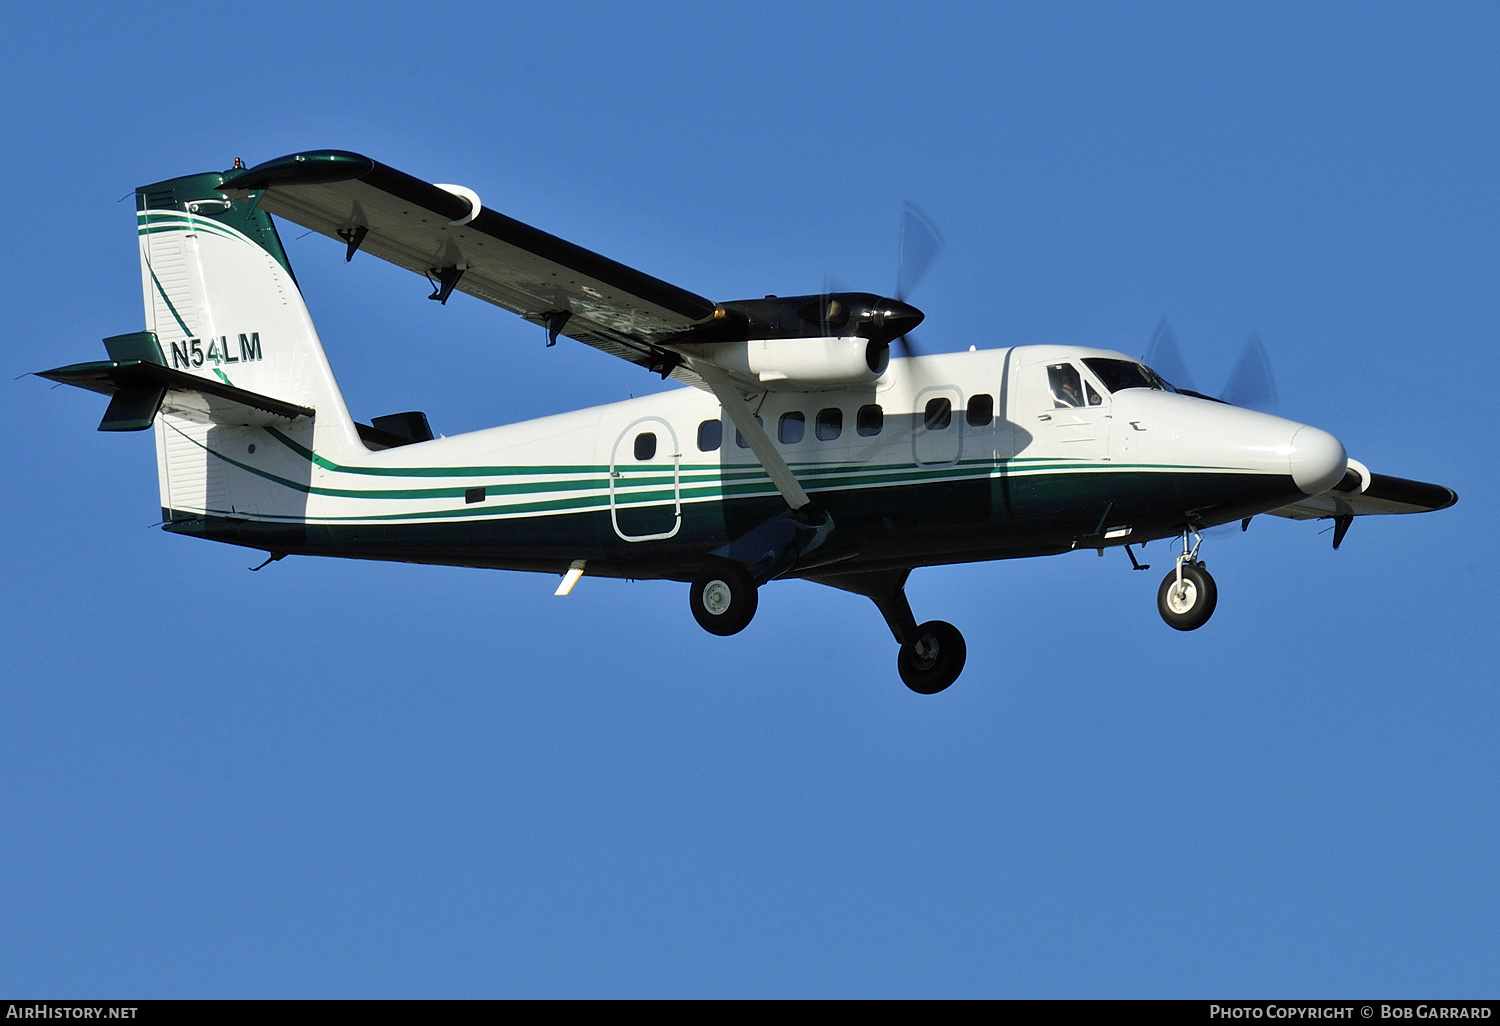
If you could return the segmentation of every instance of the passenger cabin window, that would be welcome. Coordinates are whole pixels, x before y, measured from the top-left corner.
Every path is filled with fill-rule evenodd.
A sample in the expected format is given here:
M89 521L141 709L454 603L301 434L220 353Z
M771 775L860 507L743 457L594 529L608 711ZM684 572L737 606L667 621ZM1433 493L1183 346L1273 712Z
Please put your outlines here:
M1048 366L1047 370L1050 390L1054 403L1054 408L1077 408L1084 406L1081 375L1076 367L1069 362Z
M856 427L858 435L867 437L878 435L883 427L883 408L877 404L870 404L858 408L856 420Z
M703 452L709 452L718 450L722 443L722 421L717 419L701 421L697 433L697 445L699 450Z
M637 435L634 442L634 455L636 460L641 461L649 460L655 456L657 447L657 438L654 432L644 432Z
M815 432L817 439L826 441L834 440L840 437L842 430L842 411L838 408L826 408L818 412L815 424Z
M1083 362L1100 380L1111 393L1131 388L1144 388L1164 390L1166 386L1163 380L1147 367L1134 361L1103 358L1086 358Z
M975 427L988 426L993 419L994 411L994 398L988 394L977 394L970 397L966 412L967 425Z
M926 404L924 412L924 427L930 431L938 431L945 430L951 425L951 401L947 398L934 398Z
M736 443L739 448L748 448L749 444L742 434L736 429L735 435L736 439ZM758 414L755 418L757 424L763 426L763 420Z
M784 444L794 444L799 442L803 439L805 431L805 419L803 413L796 411L782 414L778 426L778 437L780 442Z

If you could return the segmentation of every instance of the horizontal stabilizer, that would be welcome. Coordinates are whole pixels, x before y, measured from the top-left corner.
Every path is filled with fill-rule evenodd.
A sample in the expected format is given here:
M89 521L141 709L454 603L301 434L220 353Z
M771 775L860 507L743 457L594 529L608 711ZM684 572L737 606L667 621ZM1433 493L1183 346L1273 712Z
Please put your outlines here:
M111 396L111 402L98 430L110 431L144 430L152 425L156 415L164 407L218 423L251 426L316 415L313 409L279 400L228 384L164 366L160 346L152 332L142 332L104 340L111 360L76 364L39 372L37 376Z

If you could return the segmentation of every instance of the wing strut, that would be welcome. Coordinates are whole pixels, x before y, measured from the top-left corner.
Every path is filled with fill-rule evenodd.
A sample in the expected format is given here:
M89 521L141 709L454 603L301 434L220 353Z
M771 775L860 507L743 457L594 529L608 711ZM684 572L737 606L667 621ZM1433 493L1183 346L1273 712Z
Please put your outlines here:
M688 359L689 367L700 376L713 392L791 509L798 510L808 505L811 501L775 447L727 372L707 362Z

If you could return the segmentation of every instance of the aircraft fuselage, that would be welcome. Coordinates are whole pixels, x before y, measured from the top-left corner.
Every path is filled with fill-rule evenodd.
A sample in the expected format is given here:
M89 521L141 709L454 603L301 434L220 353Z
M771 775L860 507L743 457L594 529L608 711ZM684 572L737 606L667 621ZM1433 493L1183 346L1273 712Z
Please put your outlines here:
M1158 389L1133 387L1110 390L1085 359L1129 360L1118 353L1068 346L1030 346L899 359L870 387L820 391L769 391L752 401L768 433L804 488L836 525L833 539L788 576L821 568L846 573L1040 555L1147 541L1268 512L1330 488L1346 473L1344 448L1328 433L1277 417ZM689 579L712 553L786 510L786 505L711 393L686 388L476 432L329 459L318 448L315 424L230 428L205 424L190 438L180 422L158 421L159 453L208 463L201 496L163 496L170 531L281 552L561 573L582 558L590 576Z

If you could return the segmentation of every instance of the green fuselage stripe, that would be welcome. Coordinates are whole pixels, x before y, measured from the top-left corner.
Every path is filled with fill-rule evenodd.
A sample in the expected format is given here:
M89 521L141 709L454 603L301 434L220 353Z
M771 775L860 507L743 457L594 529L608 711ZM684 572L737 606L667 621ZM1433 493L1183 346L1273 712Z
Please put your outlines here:
M695 476L685 480L666 467L643 466L612 487L606 469L595 464L522 467L392 468L420 472L425 476L475 477L569 475L573 478L485 484L486 502L457 508L335 516L289 517L238 511L236 515L278 520L299 519L322 522L516 516L525 514L582 512L607 506L626 507L768 496L776 493L765 473L742 467L713 478L711 466L694 469ZM1143 464L1108 465L1037 458L1008 460L966 460L960 465L921 468L911 464L885 464L865 467L852 474L853 464L837 465L842 474L806 474L812 487L828 491L965 481L978 479L1125 471L1168 472L1224 471L1228 468L1183 467ZM368 489L330 487L293 480L231 458L173 427L176 432L211 455L252 475L304 494L363 500L457 499L466 496L471 482L428 488ZM324 460L272 427L266 431L317 466L346 473L377 468L345 468ZM498 504L487 501L499 497L535 498ZM547 493L590 493L541 498Z
M800 476L819 479L838 474L862 475L872 473L951 472L960 467L973 467L1008 475L1032 469L1066 469L1196 471L1218 472L1226 468L1201 465L1175 465L1090 462L1073 459L1034 457L1014 457L1007 459L970 458L950 464L870 463L797 461L788 463ZM375 467L342 465L317 454L274 427L266 427L266 432L286 447L324 470L354 475L401 477L493 477L573 474L598 476L609 473L612 467L599 464L553 464L490 466ZM681 464L678 470L682 476L705 475L724 480L739 479L769 483L769 478L764 469L755 464ZM635 467L628 467L628 472L634 475Z

